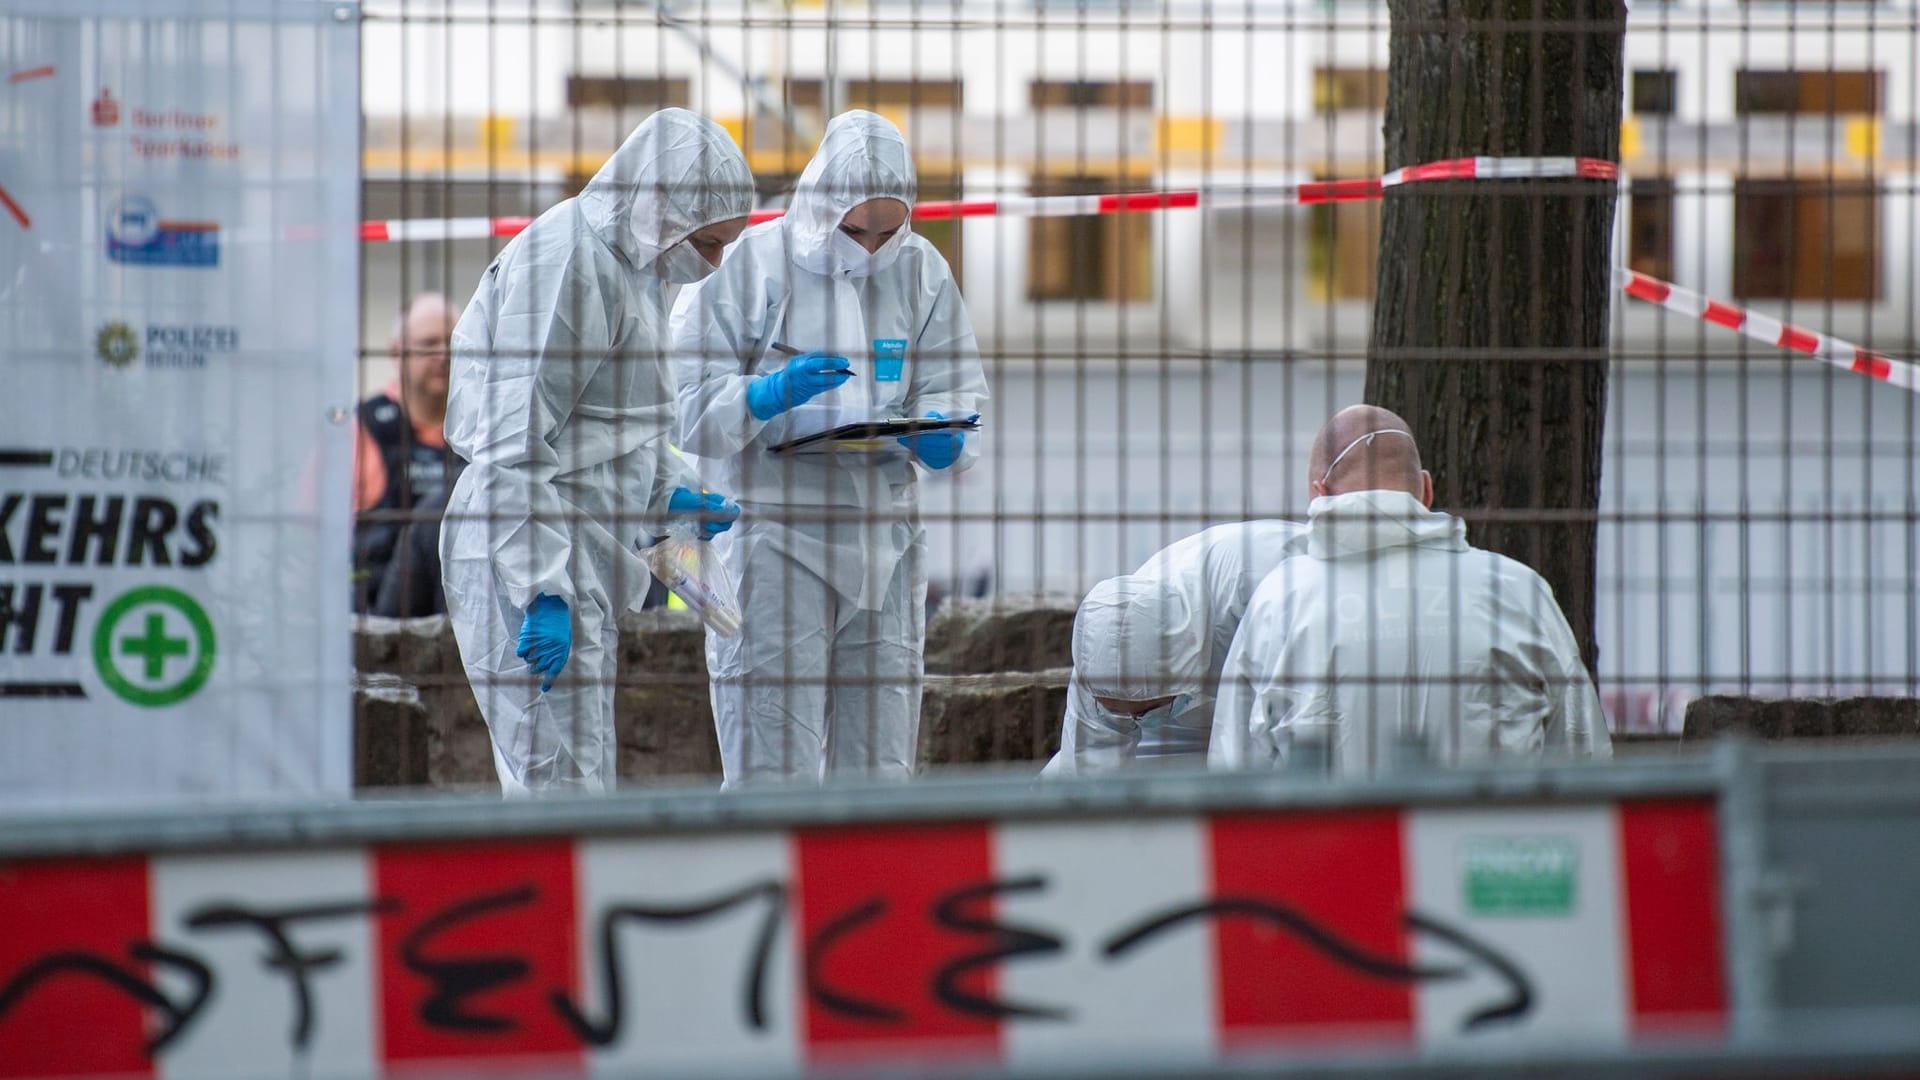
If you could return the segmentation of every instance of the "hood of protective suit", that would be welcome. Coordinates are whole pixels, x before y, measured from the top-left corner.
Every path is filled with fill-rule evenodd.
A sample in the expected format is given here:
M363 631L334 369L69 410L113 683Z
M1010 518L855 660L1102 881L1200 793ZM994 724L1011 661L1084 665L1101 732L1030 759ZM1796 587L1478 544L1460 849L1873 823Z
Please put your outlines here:
M724 128L710 119L683 109L668 107L643 120L584 187L576 202L590 229L641 271L660 276L655 262L691 234L714 223L748 215L755 199L752 178L745 160Z
M1399 547L1429 547L1450 550L1467 549L1464 520L1428 509L1410 493L1387 490L1369 490L1315 498L1309 506L1308 553L1314 558L1329 559Z
M905 139L895 124L872 112L857 109L835 117L828 125L820 148L802 172L783 222L792 259L801 267L827 276L849 271L844 259L838 256L834 239L844 215L854 207L875 198L894 198L906 204L910 213L916 197L917 179ZM910 229L910 221L870 260L869 273L884 269L898 254Z
M1072 648L1075 672L1095 696L1137 701L1200 691L1207 676L1206 649L1210 627L1203 625L1186 596L1163 581L1132 574L1101 581L1086 595L1075 618Z

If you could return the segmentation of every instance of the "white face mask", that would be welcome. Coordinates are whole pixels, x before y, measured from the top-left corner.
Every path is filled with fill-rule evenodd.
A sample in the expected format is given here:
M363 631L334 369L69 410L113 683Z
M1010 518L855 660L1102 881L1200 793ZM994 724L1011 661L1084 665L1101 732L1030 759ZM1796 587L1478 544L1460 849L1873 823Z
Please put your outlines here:
M666 282L685 285L697 282L709 276L717 269L687 241L683 240L661 255L654 263L655 273Z
M863 246L838 228L834 229L830 242L830 250L834 274L855 277L864 277L883 271L895 261L903 248L908 229L904 226L888 239L876 252L869 254Z

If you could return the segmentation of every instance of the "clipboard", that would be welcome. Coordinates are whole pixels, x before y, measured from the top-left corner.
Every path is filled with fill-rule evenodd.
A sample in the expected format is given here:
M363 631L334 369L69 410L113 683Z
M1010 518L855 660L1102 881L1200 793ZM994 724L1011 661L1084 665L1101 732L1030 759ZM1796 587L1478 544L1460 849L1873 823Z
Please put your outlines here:
M770 453L819 452L870 452L902 449L896 441L899 437L928 432L954 430L971 432L979 430L978 417L937 419L928 418L896 418L847 424L784 442L768 448Z

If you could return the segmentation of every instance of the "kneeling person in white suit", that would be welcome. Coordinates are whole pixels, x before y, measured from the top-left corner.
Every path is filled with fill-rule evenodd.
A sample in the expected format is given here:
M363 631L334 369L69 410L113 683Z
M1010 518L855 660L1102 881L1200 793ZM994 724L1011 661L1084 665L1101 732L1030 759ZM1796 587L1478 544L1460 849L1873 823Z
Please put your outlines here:
M1133 573L1101 581L1091 589L1076 613L1072 644L1074 662L1060 747L1042 773L1051 776L1112 770L1139 760L1205 760L1219 682L1229 649L1255 587L1280 561L1305 550L1306 527L1286 520L1263 520L1217 526L1181 540L1154 554Z
M701 459L702 473L741 501L740 525L716 544L739 589L743 619L739 636L706 638L712 701L726 784L786 778L814 781L833 773L906 777L914 769L925 642L925 540L917 509L918 472L969 468L978 442L957 431L920 434L878 453L772 454L772 446L845 423L892 417L975 415L989 396L975 337L949 267L933 245L908 228L917 184L905 141L893 123L859 110L834 118L781 219L748 229L715 276L681 294L673 314L673 344L679 383L679 447Z
M1429 758L1446 763L1498 758L1611 755L1609 734L1574 636L1547 583L1529 568L1507 557L1468 546L1462 520L1430 510L1432 485L1406 423L1388 410L1362 405L1340 411L1323 427L1312 448L1308 552L1283 562L1258 586L1227 658L1209 751L1210 764L1227 769L1283 764L1302 739L1330 743L1336 772L1365 776L1385 768L1398 741L1422 743Z

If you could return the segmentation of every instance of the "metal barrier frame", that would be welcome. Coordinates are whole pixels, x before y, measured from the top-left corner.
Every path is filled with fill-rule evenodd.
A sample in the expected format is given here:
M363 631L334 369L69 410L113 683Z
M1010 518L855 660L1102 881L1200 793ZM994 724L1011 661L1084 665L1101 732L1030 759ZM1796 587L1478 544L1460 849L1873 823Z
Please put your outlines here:
M1374 807L1507 807L1649 799L1711 799L1715 804L1730 1026L1727 1041L1716 1047L1639 1048L1601 1053L1574 1049L1550 1062L1532 1055L1524 1066L1511 1057L1340 1056L1258 1064L1137 1063L1140 1071L1107 1074L1217 1077L1305 1073L1332 1076L1506 1076L1548 1068L1558 1075L1780 1075L1845 1068L1847 1075L1920 1074L1920 1000L1878 1015L1869 1010L1783 1011L1776 986L1780 919L1791 919L1794 890L1770 862L1769 821L1808 799L1895 813L1920 825L1920 745L1764 746L1738 739L1671 759L1493 768L1416 768L1368 781L1162 768L1038 783L1029 774L983 773L932 776L913 783L733 790L652 788L599 797L506 802L487 796L444 796L215 808L14 812L0 817L0 860L304 849L389 842L699 834L884 823L1072 821L1216 813ZM1060 1072L1001 1069L990 1075L1062 1076Z
M402 841L659 834L948 820L997 821L1076 820L1124 814L1137 817L1242 810L1296 810L1382 806L1498 805L1603 801L1623 798L1724 797L1730 776L1745 760L1730 749L1667 761L1421 770L1365 781L1251 772L1225 773L1183 768L1143 768L1111 775L1038 781L1028 772L981 771L924 777L913 782L775 786L724 791L704 787L627 789L611 795L504 802L496 797L439 795L307 803L265 802L238 806L26 811L0 815L0 858L247 850Z

